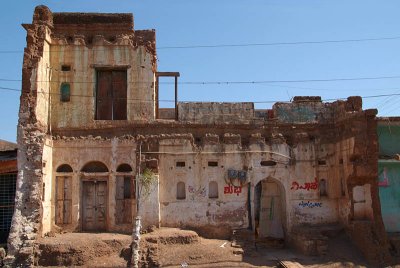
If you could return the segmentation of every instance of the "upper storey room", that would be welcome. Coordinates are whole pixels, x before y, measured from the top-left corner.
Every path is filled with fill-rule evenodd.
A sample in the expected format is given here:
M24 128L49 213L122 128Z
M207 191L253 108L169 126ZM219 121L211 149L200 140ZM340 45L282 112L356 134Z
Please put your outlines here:
M123 13L54 13L44 6L38 6L35 10L32 24L22 24L27 32L27 45L25 49L23 79L23 92L37 92L36 113L38 121L45 125L51 125L52 129L63 128L95 128L110 123L119 125L117 121L145 121L155 119L156 95L155 88L155 74L157 70L155 44L155 30L134 30L133 14Z

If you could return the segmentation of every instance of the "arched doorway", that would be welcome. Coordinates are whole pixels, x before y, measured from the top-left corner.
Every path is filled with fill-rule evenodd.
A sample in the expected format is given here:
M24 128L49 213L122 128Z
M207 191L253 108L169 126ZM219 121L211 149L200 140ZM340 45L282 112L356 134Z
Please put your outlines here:
M265 238L284 239L285 219L286 219L285 206L285 195L281 183L271 178L260 181L255 188L255 227L259 238Z
M81 170L83 174L82 179L82 230L87 231L105 231L107 228L107 218L108 212L107 208L108 188L107 181L108 183L108 168L103 162L93 161L86 164Z

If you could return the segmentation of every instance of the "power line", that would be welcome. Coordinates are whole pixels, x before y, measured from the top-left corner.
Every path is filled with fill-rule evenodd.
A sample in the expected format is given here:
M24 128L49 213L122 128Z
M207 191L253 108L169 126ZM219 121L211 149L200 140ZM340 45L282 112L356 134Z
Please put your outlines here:
M372 95L362 96L360 97L364 99L373 98L387 97L396 96L400 96L400 93L393 93L391 94L386 94ZM260 104L267 103L284 102L288 102L290 101L282 100L270 100L268 101L252 101L250 102ZM328 101L345 100L348 98L346 97L340 97L338 98L334 98L324 99L321 101ZM97 96L92 95L88 95L70 94L70 96L79 97L83 97L94 98ZM126 100L144 102L153 102L157 100L148 100L136 99L126 98ZM42 94L57 95L61 95L61 93L52 93L40 91L36 91ZM17 89L0 87L0 90L20 91L22 91ZM182 100L179 102L211 102L209 101L199 101L201 100L193 101ZM174 102L174 100L158 100L161 102Z
M393 36L389 37L366 38L352 39L327 40L298 41L286 42L255 43L233 44L222 44L200 45L186 45L168 46L164 46L158 47L156 48L162 50L175 49L186 49L209 48L216 48L239 47L247 47L278 46L282 46L305 45L322 44L337 43L352 43L363 42L380 41L399 40L400 36ZM23 53L23 51L13 50L1 50L0 53L3 54L12 54ZM122 47L110 47L112 50L117 49L124 49L130 47L125 45ZM90 49L93 51L106 51L110 49ZM61 52L63 51L49 50L52 52ZM69 49L67 47L64 51Z
M194 85L219 85L242 84L255 84L290 83L299 83L322 82L326 82L349 81L372 80L396 79L400 79L400 76L378 76L374 77L363 77L341 78L315 79L288 80L271 80L249 81L179 81L179 84ZM97 82L95 81L58 81L42 80L38 80L35 82L42 83L90 83L92 84ZM23 80L19 79L10 79L0 78L0 81L9 82L19 82ZM154 81L128 81L127 83L133 84L142 83L151 83ZM163 84L174 84L174 82L163 82Z
M332 40L314 41L306 41L284 42L261 43L234 44L204 45L198 45L176 46L169 46L159 47L156 49L182 49L203 48L213 48L236 47L241 47L264 46L272 46L293 45L297 45L316 44L339 43L360 42L377 41L392 40L396 40L400 39L399 35L392 37L369 38L353 39Z

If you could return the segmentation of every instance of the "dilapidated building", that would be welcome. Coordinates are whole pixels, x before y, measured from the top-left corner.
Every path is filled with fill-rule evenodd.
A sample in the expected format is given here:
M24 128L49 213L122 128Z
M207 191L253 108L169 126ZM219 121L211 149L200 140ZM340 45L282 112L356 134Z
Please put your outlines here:
M9 234L14 208L15 192L17 173L17 144L3 140L0 140L0 244L3 245L7 243L7 239Z
M168 226L195 229L211 237L223 236L233 229L250 228L260 236L282 239L310 253L323 250L323 245L303 231L315 226L340 225L369 259L382 263L388 260L387 241L382 221L376 177L378 152L375 115L377 110L363 110L361 97L350 97L345 101L323 103L319 97L295 97L291 103L275 103L271 110L256 110L253 103L229 103L177 102L174 109L159 109L158 82L160 76L179 77L179 72L157 72L155 30L134 30L132 14L66 13L53 13L46 7L40 6L35 9L32 24L23 24L27 32L27 46L24 53L23 82L18 130L19 152L18 156L19 174L17 186L16 208L9 240L9 258L28 265L33 262L36 239L52 231L131 232L134 217L140 213L144 225Z

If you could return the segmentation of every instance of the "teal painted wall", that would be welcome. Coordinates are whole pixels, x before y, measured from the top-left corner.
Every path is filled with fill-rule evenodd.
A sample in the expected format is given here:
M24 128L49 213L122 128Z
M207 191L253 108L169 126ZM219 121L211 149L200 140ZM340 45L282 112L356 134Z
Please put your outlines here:
M379 192L381 205L382 217L384 222L385 228L387 232L400 232L400 162L395 160L380 160L378 164L379 184Z
M379 124L379 122L377 128L379 143L379 154L381 155L385 155L392 156L395 154L400 154L400 126L398 125L394 125L390 126L385 124Z

